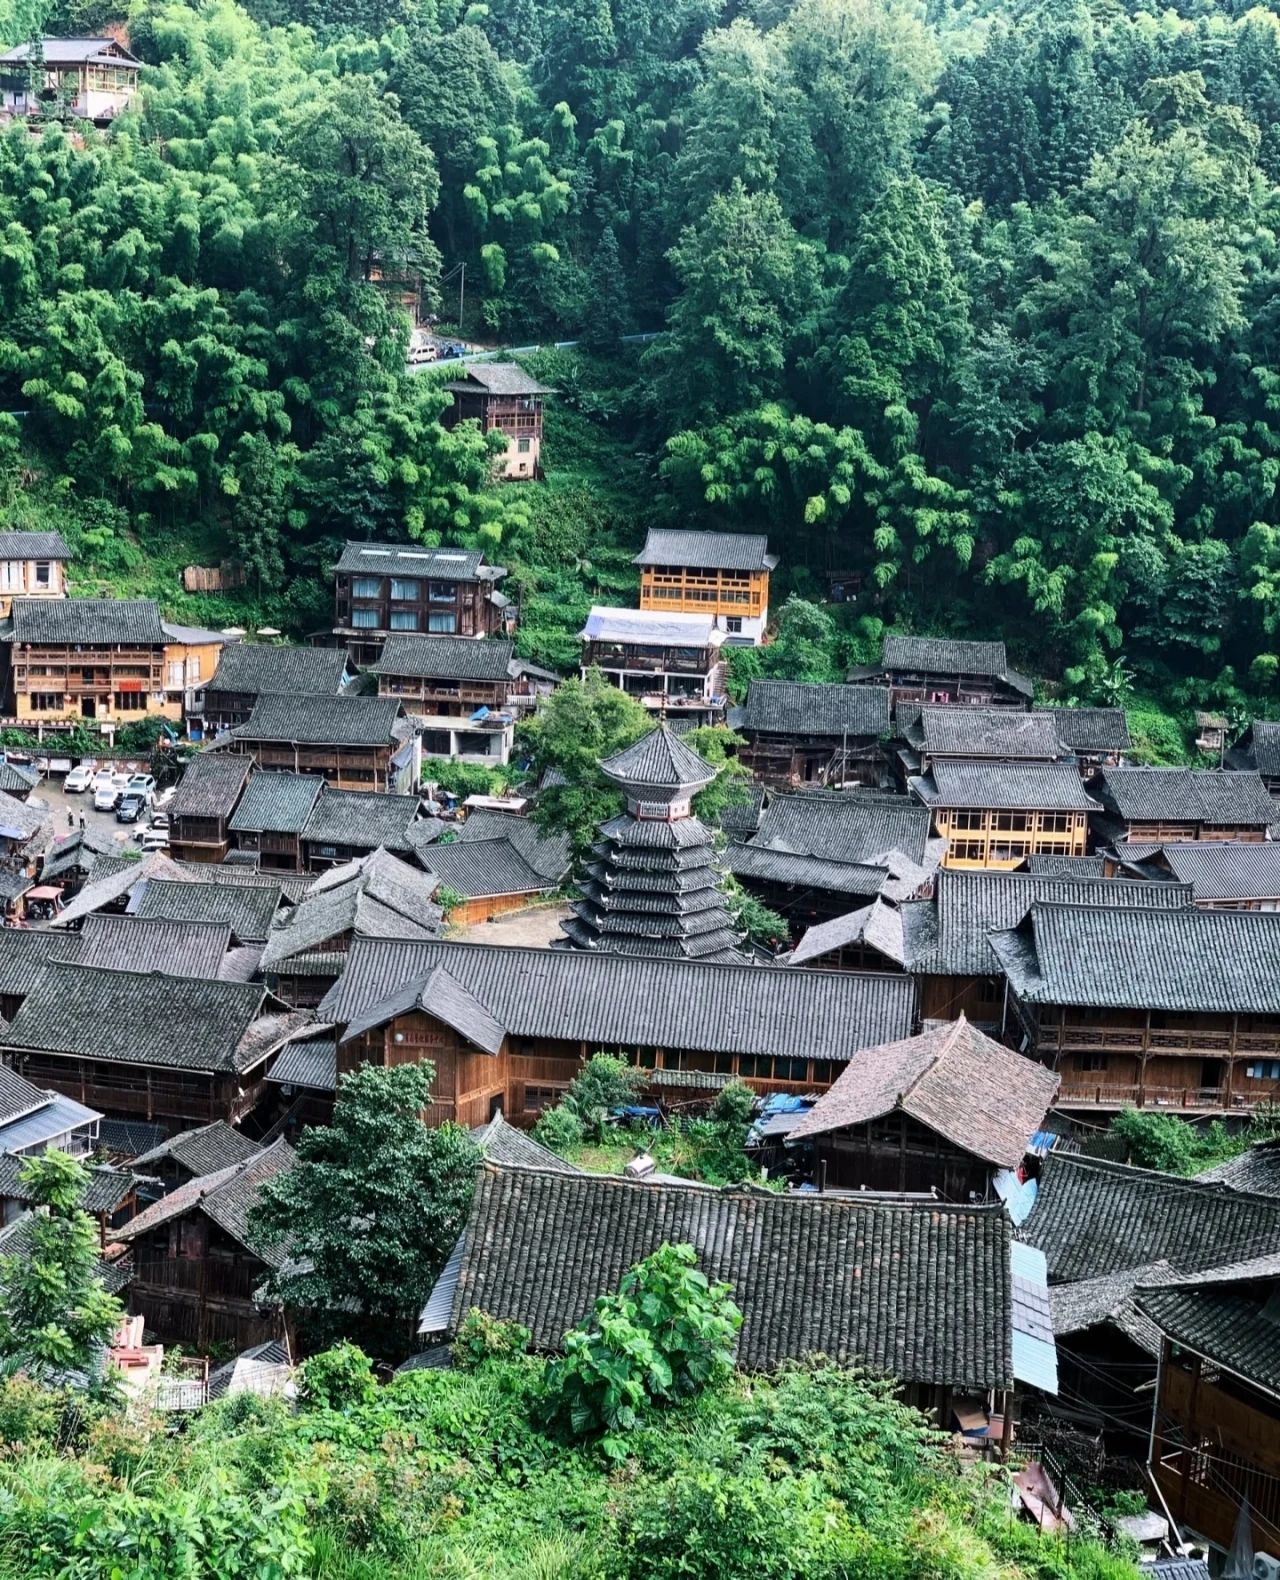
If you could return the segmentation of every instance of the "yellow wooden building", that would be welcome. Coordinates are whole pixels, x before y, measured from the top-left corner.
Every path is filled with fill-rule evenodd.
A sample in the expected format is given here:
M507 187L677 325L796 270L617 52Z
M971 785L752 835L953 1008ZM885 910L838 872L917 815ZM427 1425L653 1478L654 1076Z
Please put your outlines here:
M768 623L769 575L779 561L768 553L767 537L754 535L650 529L644 549L633 561L641 568L640 608L645 611L695 613L712 617L729 639L752 645L761 644Z
M949 843L942 865L949 868L1015 870L1031 855L1079 856L1088 853L1088 815L1099 807L1086 793L1075 763L936 762L929 773L910 780L910 788L932 811L935 831Z

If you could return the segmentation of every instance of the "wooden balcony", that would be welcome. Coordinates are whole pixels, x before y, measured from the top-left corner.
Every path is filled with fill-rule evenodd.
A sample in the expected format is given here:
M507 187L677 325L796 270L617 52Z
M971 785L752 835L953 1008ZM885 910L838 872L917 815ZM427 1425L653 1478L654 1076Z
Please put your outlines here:
M1037 1050L1041 1055L1057 1053L1100 1052L1163 1054L1218 1057L1252 1055L1280 1059L1280 1032L1266 1033L1188 1028L1151 1028L1140 1026L1111 1027L1062 1024L1042 1024L1037 1035Z
M1190 1082L1183 1086L1104 1082L1092 1082L1083 1074L1065 1074L1058 1094L1057 1106L1062 1108L1112 1110L1128 1107L1154 1109L1170 1113L1247 1112L1256 1102L1270 1099L1271 1091L1259 1093L1257 1097L1224 1086L1202 1087Z

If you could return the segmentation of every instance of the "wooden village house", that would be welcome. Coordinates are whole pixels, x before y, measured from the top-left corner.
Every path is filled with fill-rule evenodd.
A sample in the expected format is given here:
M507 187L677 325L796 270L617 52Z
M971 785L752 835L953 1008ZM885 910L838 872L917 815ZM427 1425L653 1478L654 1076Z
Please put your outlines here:
M170 822L170 848L174 859L197 862L222 863L232 847L231 819L249 781L253 763L246 757L229 753L206 753L198 756L188 763L168 811Z
M482 433L500 432L507 443L493 463L496 476L508 481L530 480L541 475L540 457L545 396L555 393L514 363L480 362L469 364L461 377L443 386L452 395L453 405L443 418L446 428L468 420L476 420Z
M781 788L811 784L879 784L885 769L885 738L889 731L889 692L878 687L763 680L752 680L744 705L731 711L730 724L748 742L738 753L745 767L766 784Z
M254 773L228 822L228 829L236 850L256 855L258 868L265 872L301 873L308 871L302 841L302 833L319 798L326 790L325 782L315 775L284 772L277 770L262 770Z
M1087 1112L1151 1107L1170 1112L1246 1112L1280 1097L1280 914L1209 911L1198 908L1138 909L1036 901L1017 928L987 935L1008 984L1006 1032L1061 1075L1060 1107Z
M1032 854L1083 856L1088 849L1089 814L1098 808L1085 790L1074 762L947 761L936 761L928 773L909 780L912 791L932 812L935 830L948 844L942 863L945 868L1015 870Z
M855 668L848 677L851 682L887 686L892 707L901 702L991 704L1027 709L1033 694L1032 681L1009 667L1003 642L983 642L891 635L885 636L880 663Z
M632 562L641 568L640 609L655 612L679 612L710 615L722 626L730 640L759 646L768 625L770 572L777 567L777 557L769 554L766 536L650 528L643 551Z
M478 1125L500 1110L515 1124L529 1125L564 1092L584 1059L599 1051L614 1052L643 1068L741 1077L759 1092L824 1089L858 1050L909 1035L913 1017L913 990L904 975L769 970L752 965L719 965L610 953L354 937L345 970L318 1009L319 1020L339 1026L338 1072L366 1062L385 1065L431 1059L438 1074L428 1119Z
M303 870L317 873L364 856L381 847L397 856L409 857L418 849L415 838L422 812L422 802L417 793L374 795L324 785L315 800L301 830Z
M336 789L399 793L417 786L421 763L420 738L394 698L354 696L320 697L265 693L258 698L248 720L231 732L232 750L250 755L260 769L315 774Z
M0 620L9 618L15 598L63 598L67 596L65 567L72 557L71 552L60 534L55 532L2 531L0 535Z
M1257 772L1138 767L1106 769L1092 792L1101 804L1095 817L1099 836L1109 842L1148 845L1202 841L1263 841L1276 816L1274 803Z
M510 760L518 717L535 704L538 692L533 678L516 655L510 639L469 640L457 637L405 636L389 636L372 671L377 676L378 696L397 699L420 727L423 755L501 767Z
M945 869L938 872L931 897L900 905L905 967L916 982L921 1021L952 1020L961 1015L988 1029L998 1029L1004 1021L1005 977L987 939L994 933L1018 927L1036 901L1104 907L1186 908L1193 901L1189 886L1181 884L1159 885L1094 876L1078 877L1056 873L984 872Z
M466 897L449 912L451 925L469 925L524 908L535 901L553 896L569 879L571 864L569 842L564 836L542 835L528 818L507 813L474 810L461 825L441 825L425 819L410 828L417 860L444 888ZM437 836L443 827L455 835L445 844Z
M263 643L253 644L240 642L227 647L196 699L196 710L207 733L215 734L246 724L260 695L268 693L302 696L333 697L341 693L348 678L348 658L343 648L295 647Z
M143 1175L164 1194L253 1158L262 1150L259 1144L221 1120L190 1130L184 1130L129 1159L131 1172Z
M165 659L167 638L156 604L145 600L15 598L8 618L0 629L0 642L8 662L7 686L12 714L22 724L65 724L86 720L109 723L125 722L149 713L181 720L181 704L167 701Z
M358 666L376 662L388 635L415 633L475 638L504 633L512 622L512 604L497 586L507 575L505 568L489 565L480 551L348 541L337 563L335 574L335 633Z
M957 1020L933 1025L917 1036L863 1052L847 1064L835 1082L789 1133L786 1144L808 1152L806 1173L821 1188L936 1193L942 1200L961 1203L996 1200L991 1178L997 1171L1016 1172L1024 1163L1057 1092L1058 1076L983 1034L961 1015Z
M207 1351L212 1345L227 1345L237 1351L284 1335L283 1315L258 1295L265 1278L284 1260L284 1247L268 1247L250 1228L250 1214L263 1183L293 1165L295 1155L283 1138L270 1146L210 1174L198 1175L147 1208L119 1231L118 1237L132 1249L133 1267L128 1297L130 1310L165 1339Z
M1149 846L1121 843L1103 855L1107 869L1117 875L1162 883L1177 882L1191 885L1195 905L1210 909L1280 911L1280 844L1269 840L1248 842L1204 841Z
M117 971L83 964L50 964L26 997L12 1023L0 1033L0 1048L13 1069L38 1086L58 1091L113 1117L138 1117L177 1129L221 1119L233 1124L252 1109L260 1096L265 1064L278 1047L298 1033L311 1017L276 1002L260 984Z
M90 121L101 126L108 125L128 108L138 89L142 62L114 37L49 38L39 40L37 79L33 84L33 43L24 42L0 55L0 117L36 117L48 115Z
M710 613L654 612L613 607L593 606L580 636L582 647L580 673L584 676L593 668L659 718L683 718L699 725L722 721L726 705L723 647L727 635Z

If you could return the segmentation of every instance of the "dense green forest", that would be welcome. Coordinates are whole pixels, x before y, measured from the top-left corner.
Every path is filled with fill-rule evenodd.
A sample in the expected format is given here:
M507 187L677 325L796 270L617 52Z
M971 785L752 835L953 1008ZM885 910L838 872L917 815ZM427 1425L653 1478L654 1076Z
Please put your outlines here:
M135 589L197 554L236 553L251 570L243 606L299 632L325 622L325 573L339 538L377 534L483 542L518 573L533 651L556 657L589 599L626 592L628 552L649 520L766 528L787 569L783 590L825 597L829 571L863 577L858 602L840 611L832 669L889 623L1007 638L1017 659L1080 699L1121 698L1133 684L1173 705L1265 706L1280 668L1280 373L1276 358L1280 207L1280 8L1238 3L1038 0L487 0L262 0L120 7L103 0L0 0L0 42L126 22L130 46L148 64L138 105L105 133L13 128L0 137L0 483L11 516L72 531L90 576ZM466 333L496 344L578 338L582 353L546 358L558 388L544 487L490 487L481 436L441 430L439 378L403 371L408 322L370 275L415 270L427 305L449 320L460 263L466 266Z

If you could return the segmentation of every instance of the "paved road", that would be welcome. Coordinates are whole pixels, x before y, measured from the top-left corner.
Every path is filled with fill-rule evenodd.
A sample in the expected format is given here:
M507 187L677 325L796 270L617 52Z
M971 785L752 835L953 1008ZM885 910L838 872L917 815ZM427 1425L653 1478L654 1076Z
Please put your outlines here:
M476 923L459 930L456 936L462 941L533 947L548 947L553 940L563 936L559 924L571 914L568 905L544 906L507 914L494 921Z
M63 838L74 828L79 828L79 819L83 815L87 826L108 837L117 840L125 848L136 848L138 843L131 838L137 825L124 825L116 823L114 813L95 811L91 793L67 794L62 788L60 778L43 780L30 799L32 803L43 802L51 807L54 817L54 828L57 838Z

